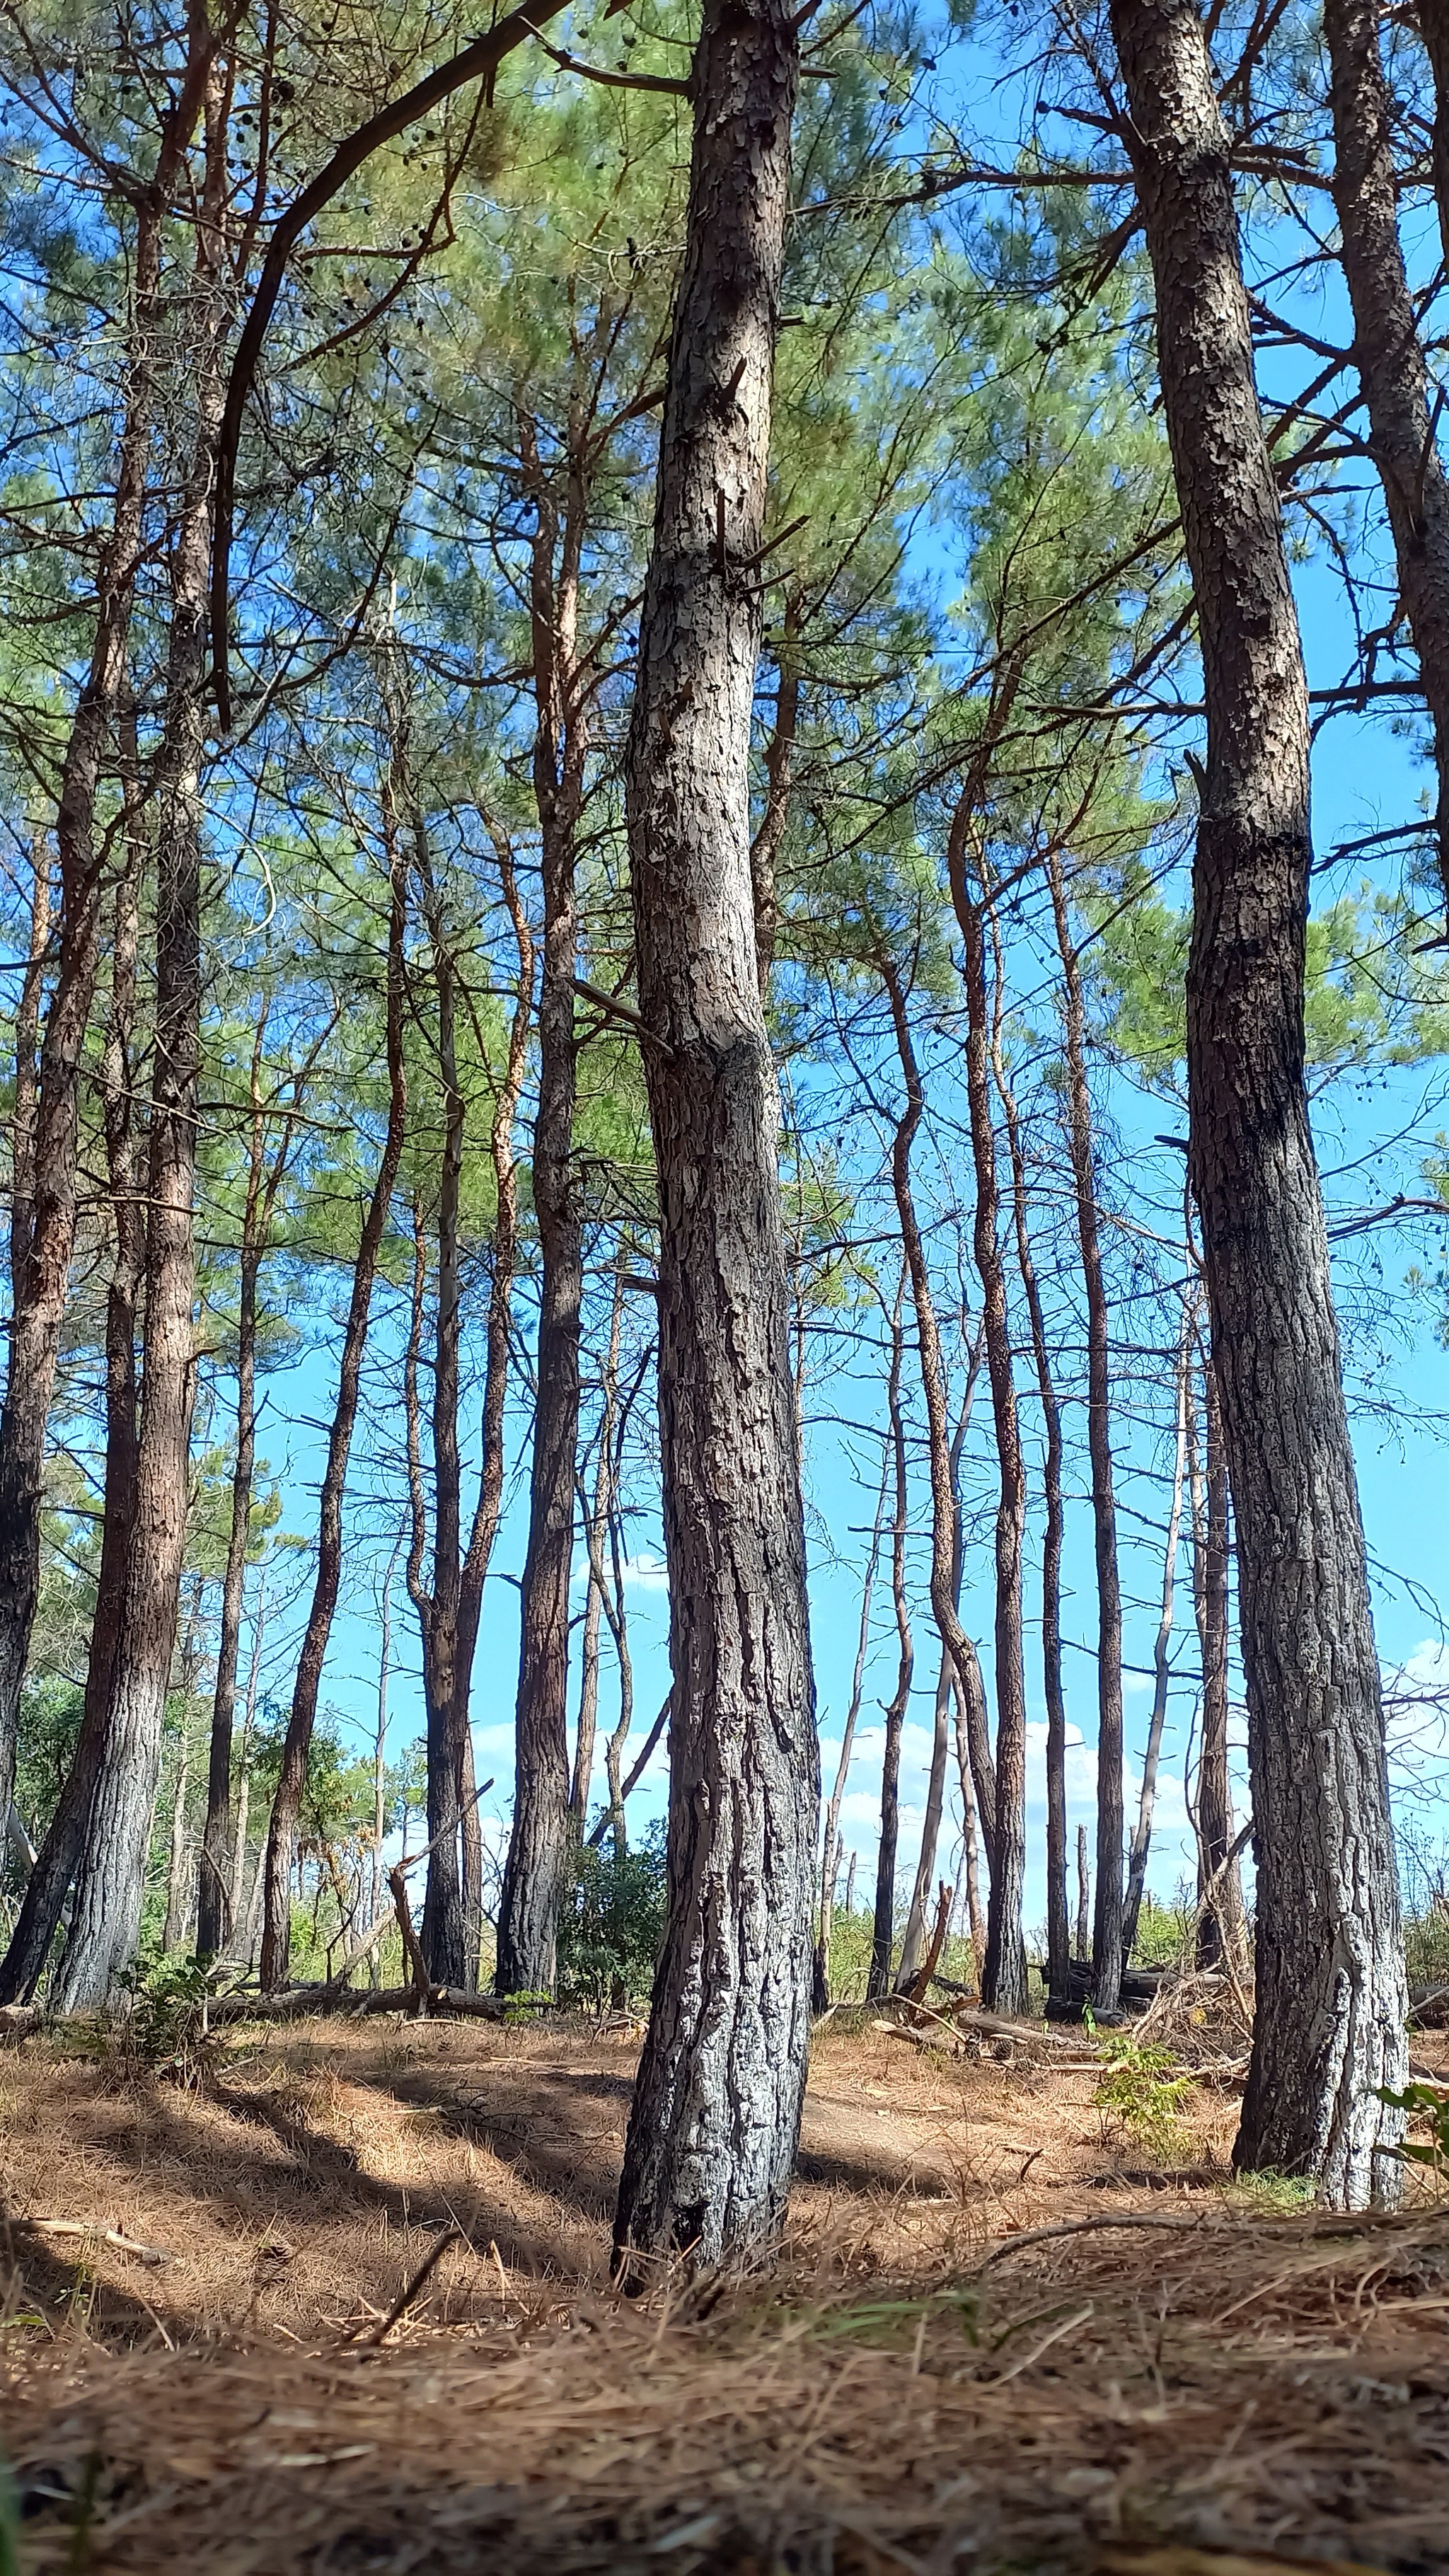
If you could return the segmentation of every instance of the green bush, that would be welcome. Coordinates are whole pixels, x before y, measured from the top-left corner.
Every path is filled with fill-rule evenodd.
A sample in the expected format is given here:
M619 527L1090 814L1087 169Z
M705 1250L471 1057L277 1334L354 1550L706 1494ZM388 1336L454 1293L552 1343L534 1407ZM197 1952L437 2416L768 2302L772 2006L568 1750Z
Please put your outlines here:
M610 1837L598 1850L583 1846L577 1851L560 1913L557 1952L558 1995L560 2002L622 2007L649 1996L664 1926L666 1900L665 1829L662 1820L651 1826L641 1842L619 1856Z
M1086 2017L1089 2032L1099 2039L1105 2067L1092 2097L1103 2119L1104 2131L1113 2131L1133 2141L1153 2160L1168 2160L1180 2142L1179 2116L1190 2079L1171 2071L1175 2062L1168 2048L1138 2042L1126 2030L1107 2030L1098 2034L1089 2011Z

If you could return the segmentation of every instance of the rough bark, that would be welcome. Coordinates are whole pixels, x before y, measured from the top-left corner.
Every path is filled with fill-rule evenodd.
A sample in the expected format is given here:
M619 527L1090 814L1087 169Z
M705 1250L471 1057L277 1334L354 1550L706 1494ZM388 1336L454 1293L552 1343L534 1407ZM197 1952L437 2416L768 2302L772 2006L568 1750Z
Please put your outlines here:
M1437 834L1440 877L1449 903L1449 488L1437 450L1426 359L1416 323L1399 230L1391 106L1380 46L1378 0L1324 0L1323 29L1330 64L1330 100L1335 146L1333 190L1354 327L1354 357L1368 414L1370 447L1380 476L1394 545L1399 584L1431 719L1438 784ZM1431 5L1421 12L1425 28L1433 27L1435 53L1444 43L1440 10ZM1435 171L1445 148L1436 118Z
M1438 206L1440 234L1445 258L1449 262L1449 17L1440 0L1418 0L1417 21L1430 65L1434 96L1431 154L1434 188Z
M1150 1851L1157 1777L1170 1688L1170 1654L1187 1451L1189 1388L1193 1325L1192 1300L1185 1296L1175 1384L1174 1463L1164 1555L1160 1613L1154 1644L1154 1689L1145 1748L1137 1819L1130 1846L1123 1926L1124 1965L1134 1946Z
M106 743L125 683L127 645L145 518L148 452L155 401L155 343L160 321L163 216L196 127L210 65L212 38L201 10L190 15L186 64L161 130L153 176L137 197L127 373L110 532L100 560L92 657L79 693L63 763L55 830L61 890L56 970L41 1050L26 1258L14 1291L5 1394L0 1413L0 1819L9 1818L19 1701L38 1595L42 1477L45 1438L75 1233L79 1084L98 963L105 853L95 834L96 795Z
M1092 1105L1086 1066L1084 997L1059 856L1050 854L1046 866L1063 977L1063 1025L1067 1078L1067 1125L1088 1323L1088 1435L1098 1603L1098 1708L1096 1893L1092 1950L1092 2004L1101 2013L1117 2010L1123 1965L1124 1829L1122 1654L1122 1618L1111 1429L1109 1318L1098 1223Z
M123 711L123 791L127 808L126 862L116 892L111 941L111 991L98 1083L107 1157L108 1188L115 1241L106 1307L105 1454L100 1551L81 1724L69 1773L26 1884L21 1910L0 1971L0 2002L29 2001L38 1988L79 1857L87 1813L103 1757L113 1669L136 1501L137 1427L136 1322L145 1261L145 1224L135 1165L134 1112L135 1005L140 893L146 853L140 825L140 783L133 710Z
M580 1386L583 1197L572 1148L578 1061L574 1013L579 934L574 865L588 735L577 658L578 583L585 514L581 429L570 419L568 488L562 513L538 460L531 424L523 423L524 472L539 518L532 550L532 648L536 714L532 768L540 828L543 928L538 1017L539 1086L531 1171L541 1266L529 1528L520 1600L520 1662L515 1727L514 1813L498 1914L495 1989L500 1994L552 1991L557 1918L569 1843L568 1664Z
M1305 932L1310 864L1307 694L1277 496L1259 411L1226 140L1201 23L1189 0L1114 0L1111 17L1130 110L1122 135L1133 160L1156 287L1159 371L1198 615L1208 726L1187 991L1190 1151L1235 1520L1257 1864L1257 1962L1254 2042L1235 2157L1239 2167L1310 2175L1328 2203L1355 2207L1398 2191L1397 2120L1378 2095L1404 2078L1406 1995L1377 1658L1304 1073Z
M155 1014L148 1155L144 1342L134 1513L100 1768L76 1868L71 1918L54 2000L69 2011L101 2003L137 1945L176 1628L190 1492L190 1431L195 1390L193 1205L197 1149L202 1001L201 939L205 641L215 450L222 404L219 362L224 313L222 276L230 79L213 64L205 83L206 166L191 296L196 356L196 425L169 568L169 629L163 728L153 773L156 813Z
M293 1852L323 1668L340 1586L342 1554L342 1506L377 1264L404 1144L407 1100L403 1046L404 960L408 867L391 783L383 793L389 893L386 983L386 1055L389 1091L387 1124L378 1170L361 1230L341 1354L339 1380L320 1495L317 1571L298 1667L260 1879L265 1891L260 1984L267 1993L277 1992L287 1982L290 1946L290 1881Z
M957 898L963 937L963 976L967 1007L965 1067L975 1180L973 1250L983 1295L983 1323L999 1474L995 1538L995 1674L998 1717L994 1767L996 1802L986 1955L980 1980L983 2005L1003 2013L1022 2012L1027 2003L1027 1970L1022 1916L1025 1884L1026 1716L1022 1605L1022 1573L1026 1512L1026 1480L1021 1444L1006 1279L1000 1241L997 1145L992 1111L990 1065L994 1016L988 996L983 907Z
M706 0L692 78L694 128L685 256L676 302L626 784L639 1002L660 1200L660 1432L673 1677L667 1922L629 2128L614 2234L623 2266L683 2246L708 2265L771 2237L782 2220L802 2111L810 2016L818 1764L777 1162L778 1098L759 996L750 869L749 743L762 610L753 565L763 542L773 366L799 36L781 0Z
M751 845L751 869L756 952L762 1001L768 999L779 921L777 870L790 808L794 754L798 728L801 693L799 643L803 619L803 603L799 593L792 590L785 602L777 662L777 682L773 730L765 754L765 795L763 811Z

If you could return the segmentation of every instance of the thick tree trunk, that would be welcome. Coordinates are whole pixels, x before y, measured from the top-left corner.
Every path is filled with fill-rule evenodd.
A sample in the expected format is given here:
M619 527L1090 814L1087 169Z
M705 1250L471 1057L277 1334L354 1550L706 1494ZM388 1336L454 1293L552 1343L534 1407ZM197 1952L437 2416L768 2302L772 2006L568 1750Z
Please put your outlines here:
M976 1187L973 1244L983 1295L983 1324L999 1470L999 1493L995 1539L995 1670L998 1717L995 1759L996 1814L986 1953L981 1984L982 2003L989 2009L1010 2014L1026 2010L1027 1978L1023 1917L1026 1854L1026 1713L1022 1613L1022 1572L1026 1511L1026 1480L1022 1454L1004 1263L1000 1246L997 1150L990 1087L992 1013L988 998L982 907L958 896L968 1020L965 1066ZM961 882L965 869L957 867L952 882Z
M754 565L764 534L772 375L799 39L783 0L707 0L693 69L694 137L684 265L676 305L626 784L639 999L660 1198L660 1426L673 1671L668 1916L626 2146L614 2236L622 2264L683 2247L707 2265L771 2237L781 2222L798 2139L809 2036L819 1775L777 1165L778 1098L760 1004L750 867L749 744L761 611Z
M1401 599L1411 631L1431 720L1438 782L1437 834L1441 880L1449 903L1449 487L1437 451L1426 362L1416 323L1399 231L1390 98L1380 49L1379 0L1324 0L1323 29L1330 62L1330 99L1335 143L1334 196L1354 326L1354 356L1369 417L1370 447L1380 476L1393 538ZM1442 45L1442 3L1421 13ZM1436 121L1436 178L1442 144Z
M1123 1928L1124 1964L1134 1946L1150 1851L1157 1779L1170 1688L1170 1653L1186 1462L1193 1317L1191 1298L1185 1296L1175 1390L1174 1465L1164 1557L1160 1612L1154 1644L1154 1690L1143 1762L1138 1815L1130 1846Z
M1084 998L1059 857L1053 852L1047 859L1047 873L1063 976L1063 1021L1067 1075L1067 1122L1088 1320L1088 1431L1098 1609L1097 1876L1092 1952L1092 2004L1101 2013L1118 2009L1123 1963L1124 1840L1122 1622L1110 1416L1109 1320L1098 1224L1092 1106L1086 1067Z
M261 1984L268 1994L285 1986L289 1970L291 1865L323 1668L339 1591L342 1559L342 1506L376 1269L404 1144L407 1095L403 1045L404 959L408 869L391 785L384 792L384 825L389 877L386 1026L389 1103L385 1137L377 1175L362 1227L343 1342L338 1389L321 1489L317 1574L300 1656L260 1879L265 1884Z
M880 1833L878 1847L871 1959L867 1979L867 2000L884 1996L890 1989L894 1939L895 1874L899 1815L898 1789L901 1739L913 1678L914 1650L906 1572L908 1517L907 1458L901 1392L903 1345L901 1312L906 1276L904 1264L891 1317L891 1357L887 1395L894 1491L891 1531L891 1585L898 1646L896 1687L884 1711Z
M1379 2095L1404 2080L1406 1995L1377 1658L1304 1076L1303 1003L1310 840L1307 694L1276 491L1259 413L1226 140L1201 23L1189 0L1113 0L1112 22L1130 106L1123 138L1134 163L1156 285L1159 368L1197 608L1208 713L1208 755L1194 874L1194 924L1187 983L1191 1158L1236 1524L1257 1864L1256 2020L1236 2161L1240 2168L1310 2175L1328 2203L1356 2207L1398 2191L1401 2169L1387 2153L1401 2126Z
M1002 950L995 909L989 915L995 965L997 1006L993 1016L992 1064L1005 1123L1012 1174L1014 1227L1018 1265L1026 1302L1044 1429L1044 1521L1042 1567L1042 1646L1046 1731L1045 1758L1046 1826L1047 1977L1050 1993L1067 1993L1071 1952L1067 1899L1066 1713L1062 1676L1061 1570L1065 1523L1062 1483L1063 1442L1061 1417L1027 1217L1028 1190L1019 1111L1001 1043ZM973 1856L968 1849L968 1887Z
M81 1850L87 1814L104 1754L112 1678L136 1502L137 1426L136 1321L145 1261L145 1222L134 1162L134 1031L140 892L145 859L133 712L123 722L123 776L128 815L125 867L117 890L112 935L110 1008L101 1058L99 1085L115 1246L106 1310L105 1462L100 1553L81 1726L66 1783L27 1881L22 1907L0 1973L0 2002L29 2001L39 1985Z
M212 66L205 84L206 163L193 286L197 384L195 437L170 565L170 619L163 732L154 770L156 813L156 986L148 1166L144 1345L135 1505L101 1763L76 1870L69 1932L57 1979L56 2002L70 2010L102 2003L138 1940L176 1627L190 1493L190 1432L195 1389L193 1206L197 1150L201 1037L202 772L205 740L206 617L215 449L223 403L219 369L230 79Z
M0 1416L0 1824L10 1815L20 1694L38 1597L42 1477L46 1431L74 1240L80 1070L98 963L104 854L95 845L95 799L106 742L125 681L127 643L142 535L154 395L153 360L160 278L160 183L139 206L134 253L130 367L119 446L112 527L100 569L91 665L80 692L63 765L56 826L61 891L57 967L40 1053L39 1086L29 1141L23 1260L16 1272L12 1232L12 1309L6 1389ZM189 87L188 141L198 104ZM162 149L172 178L177 156Z

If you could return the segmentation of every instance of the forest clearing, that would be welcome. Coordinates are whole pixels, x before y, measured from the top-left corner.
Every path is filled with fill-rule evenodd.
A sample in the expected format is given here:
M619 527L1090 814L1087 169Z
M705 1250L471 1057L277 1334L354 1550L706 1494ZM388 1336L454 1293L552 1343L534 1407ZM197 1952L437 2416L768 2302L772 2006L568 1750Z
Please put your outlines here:
M0 2574L751 2570L751 2576L1449 2576L1449 0L0 0Z
M217 2576L488 2568L844 2572L997 2567L1169 2576L1238 2576L1242 2556L1438 2570L1448 2558L1449 2207L1434 2188L1395 2215L1331 2220L1231 2182L1226 2161L1238 2105L1230 2078L1192 2084L1161 2167L1094 2106L1095 2082L1080 2056L1024 2033L1009 2062L952 2063L868 2024L816 2039L796 2180L777 2266L699 2291L680 2276L634 2302L611 2293L607 2243L637 2042L627 2031L354 2020L247 2034L200 2085L119 2082L83 2059L3 2057L5 2239L16 2270L3 2352L6 2440L25 2502L26 2570L215 2570ZM47 2237L37 2217L87 2211L144 2253ZM377 2348L397 2301L450 2230L458 2232ZM1449 2044L1424 2033L1425 2062L1449 2072Z

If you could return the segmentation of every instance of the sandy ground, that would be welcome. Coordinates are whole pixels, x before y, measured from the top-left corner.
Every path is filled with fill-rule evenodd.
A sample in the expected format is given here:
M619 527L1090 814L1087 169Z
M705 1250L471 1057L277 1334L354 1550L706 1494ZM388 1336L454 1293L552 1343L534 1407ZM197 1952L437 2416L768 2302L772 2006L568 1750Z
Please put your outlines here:
M1231 2576L1227 2550L1271 2563L1354 2561L1418 2576L1449 2569L1449 2210L1430 2186L1391 2219L1336 2223L1232 2186L1226 2172L1237 2102L1230 2082L1193 2083L1169 2166L1151 2166L1093 2107L1094 2073L1071 2047L952 2063L875 2029L829 2028L818 2038L785 2254L772 2273L730 2285L665 2281L642 2303L615 2298L607 2279L608 2225L630 2094L633 2034L400 2022L326 2022L233 2038L199 2084L139 2076L34 2040L0 2054L0 2442L22 2490L22 2570L204 2570L207 2576L321 2576L322 2570L542 2569L1072 2571L1135 2565L1147 2576ZM417 2300L377 2339L401 2293L453 2229Z

